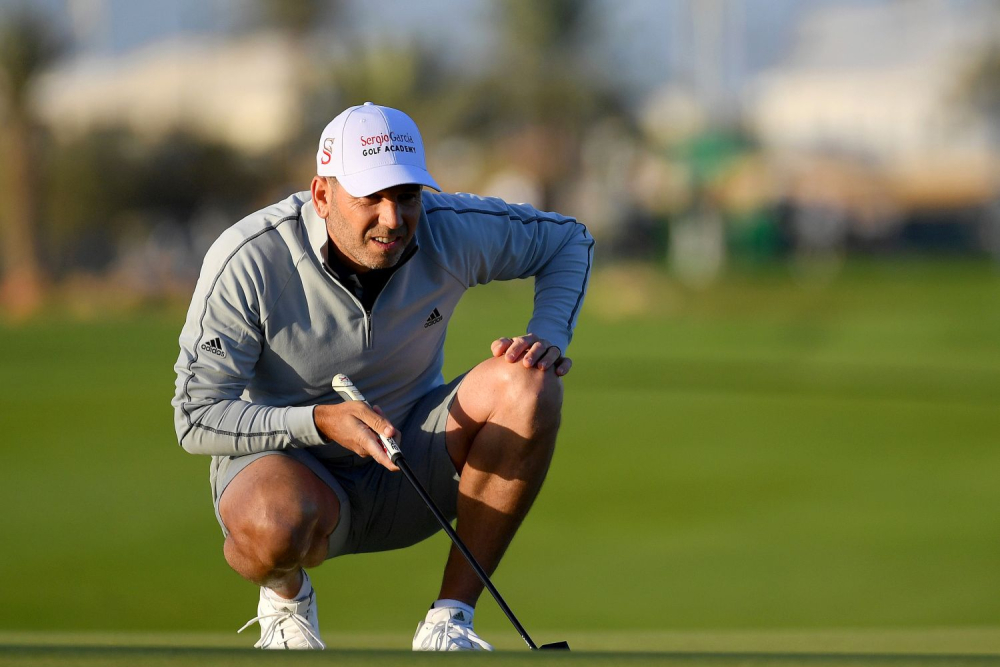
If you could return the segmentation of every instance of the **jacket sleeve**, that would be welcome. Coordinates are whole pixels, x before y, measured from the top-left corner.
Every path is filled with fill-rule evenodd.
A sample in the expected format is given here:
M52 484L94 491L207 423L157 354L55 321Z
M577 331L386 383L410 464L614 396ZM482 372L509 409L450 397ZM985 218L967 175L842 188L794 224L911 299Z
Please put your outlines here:
M440 198L426 208L428 216L441 216L440 241L443 247L443 261L451 265L459 278L469 287L491 281L535 277L534 313L526 329L557 346L565 353L570 342L588 284L593 260L594 240L584 225L573 218L537 210L525 204L512 205L498 199L462 194ZM459 239L466 244L463 248L456 247Z
M176 374L175 393L173 401L175 428L179 444L190 453L235 456L264 451L323 444L313 420L313 407L283 407L254 404L243 399L244 392L253 375L263 341L259 297L261 290L259 273L241 251L246 241L235 244L224 234L207 254L180 337L180 353L174 368Z

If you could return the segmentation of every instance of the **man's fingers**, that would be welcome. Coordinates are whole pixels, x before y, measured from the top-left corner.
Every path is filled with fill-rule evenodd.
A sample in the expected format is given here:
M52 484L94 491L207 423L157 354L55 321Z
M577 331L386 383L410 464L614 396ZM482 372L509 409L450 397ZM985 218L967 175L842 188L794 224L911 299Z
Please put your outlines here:
M354 429L354 439L361 449L355 453L364 458L376 456L380 447L377 442L377 435L363 420L356 418Z
M383 466L392 471L397 471L398 467L391 462L376 432L370 426L370 425L359 419L357 423L360 433L358 439L362 449L358 455L364 458L371 457L378 463ZM394 431L390 425L389 430Z
M360 409L356 415L366 426L376 433L381 433L389 437L395 437L399 434L396 430L384 415L380 408L376 407L372 408L362 403L358 402L354 404Z
M544 351L536 365L540 370L546 370L551 367L558 368L559 363L562 358L560 349L556 346L550 344Z
M366 458L372 457L380 464L392 471L399 470L390 460L384 450L378 436L377 428L388 437L399 438L400 434L385 417L383 412L377 407L371 408L365 403L354 401L344 403L315 406L314 417L317 428L326 441L336 442L361 457Z
M365 447L379 464L391 471L399 471L398 467L390 459L379 437L379 433L389 438L397 439L402 434L385 418L384 411L378 406L371 406L370 411L365 413L370 417L374 412L376 416L365 423L369 436L365 442ZM361 407L369 407L361 403Z
M529 368L535 366L542 359L545 354L546 346L540 341L539 341L532 344L524 356L523 361L524 365Z
M364 446L366 453L379 464L391 471L398 471L398 467L393 463L376 437L375 439L364 440Z
M562 356L562 353L558 346L548 344L547 340L543 340L534 334L530 333L523 336L519 336L512 339L501 338L493 343L494 357L503 355L508 362L515 362L520 359L526 368L536 367L543 371L553 367L556 374L562 376L569 372L572 362ZM501 342L506 346L506 352L502 351Z
M391 462L376 434L369 430L367 438L362 443L366 453L379 464L391 471L397 471L398 467ZM367 458L363 453L361 456Z
M492 342L491 346L491 350L494 357L498 357L503 356L512 343L512 339L504 337L502 337Z
M516 362L538 339L534 334L529 334L525 336L515 337L506 352L506 359L511 362Z
M390 424L386 418L386 425L381 432L388 437L397 439L401 436L401 432ZM371 407L377 414L384 418L385 418L385 412L378 406L376 405Z
M358 438L362 451L356 453L364 458L371 457L379 464L391 471L398 471L398 467L391 462L379 438L379 433L391 438L398 438L400 434L385 417L380 407L376 406L370 407L362 402L356 402L351 405L358 409L355 415L360 432Z
M557 376L565 376L570 370L572 366L572 360L564 356L555 367L555 372Z
M381 465L391 471L398 471L398 467L393 463L383 448L380 442L374 445L373 458Z

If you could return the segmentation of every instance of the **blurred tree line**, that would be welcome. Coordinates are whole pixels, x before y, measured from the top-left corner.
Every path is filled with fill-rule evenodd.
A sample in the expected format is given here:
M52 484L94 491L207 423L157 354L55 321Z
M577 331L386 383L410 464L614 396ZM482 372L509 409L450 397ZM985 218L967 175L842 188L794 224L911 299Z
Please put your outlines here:
M249 156L220 141L182 129L154 140L112 123L71 139L58 138L34 116L30 95L40 75L66 55L69 40L35 11L25 9L0 17L0 304L8 314L30 314L42 304L47 290L82 272L125 286L154 263L183 263L146 274L156 287L196 272L207 238L252 211L308 186L317 135L338 109L367 100L400 108L418 120L437 179L455 189L476 187L494 174L512 174L533 187L527 196L538 208L562 210L583 216L601 241L601 256L666 260L683 280L685 273L696 284L712 280L729 255L755 261L777 257L795 245L795 219L784 200L773 195L768 166L750 134L739 126L696 125L682 131L661 117L661 131L651 126L614 80L587 57L602 28L596 3L584 0L496 0L491 6L496 47L489 64L478 68L456 67L426 42L393 39L372 46L357 34L346 0L256 0L247 30L284 34L302 104L297 130L282 149ZM1000 37L959 83L961 98L1000 124ZM131 252L131 270L115 272L115 265Z
M9 313L31 313L42 303L46 288L75 271L102 272L116 259L118 241L143 225L169 219L180 231L198 222L200 213L209 209L230 222L308 184L316 135L337 109L366 100L401 108L420 120L421 129L431 147L448 136L465 135L484 145L508 148L494 152L496 161L509 161L541 185L541 207L551 204L579 167L581 136L599 117L622 113L619 97L596 77L586 78L578 65L593 18L590 3L570 0L537 3L526 0L505 0L495 6L502 52L488 71L474 75L448 66L428 47L406 42L388 42L377 49L363 46L346 23L344 3L313 0L258 0L256 29L286 31L296 47L306 112L287 151L250 158L221 143L180 131L151 143L122 127L108 126L68 141L58 140L33 116L29 93L38 76L59 59L67 39L39 14L25 8L4 18L0 27L0 82L2 86L3 131L0 141L2 280L0 298ZM330 58L310 47L318 24L325 43L335 42L350 58Z

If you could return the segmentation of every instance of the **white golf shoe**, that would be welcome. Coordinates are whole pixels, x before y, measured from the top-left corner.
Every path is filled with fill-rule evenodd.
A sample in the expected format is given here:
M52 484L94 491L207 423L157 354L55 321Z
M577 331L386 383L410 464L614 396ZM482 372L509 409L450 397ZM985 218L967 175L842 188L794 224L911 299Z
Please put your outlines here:
M464 610L451 607L443 607L429 610L425 618L417 627L412 644L413 651L454 651L477 650L494 651L493 647L478 636L473 629L471 616Z
M325 649L325 645L320 638L315 591L310 587L310 594L302 600L285 600L276 596L265 588L261 588L257 616L245 624L238 632L242 632L256 622L261 623L261 639L253 646L264 649ZM303 570L303 575L308 578Z

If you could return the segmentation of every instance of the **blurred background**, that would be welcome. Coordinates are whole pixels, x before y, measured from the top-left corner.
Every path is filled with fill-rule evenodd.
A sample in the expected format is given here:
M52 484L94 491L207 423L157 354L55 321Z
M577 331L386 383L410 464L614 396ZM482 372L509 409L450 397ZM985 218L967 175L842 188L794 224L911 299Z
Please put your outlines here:
M598 240L595 278L578 331L560 454L541 502L499 575L525 625L597 632L685 628L1000 627L1000 418L1000 4L984 0L427 0L417 5L400 0L0 0L0 442L0 500L6 506L0 564L13 604L0 607L0 630L230 630L251 616L255 593L225 567L207 492L207 465L174 445L169 408L177 337L204 252L222 230L253 211L309 186L319 131L342 108L368 100L404 109L417 121L427 145L430 170L446 190L498 196L577 216ZM435 540L407 553L356 559L317 572L334 590L367 580L373 601L347 618L323 611L332 628L410 627L434 592L444 544ZM528 320L530 285L474 290L450 331L448 372L455 374L483 357L489 341ZM429 575L399 587L378 573L385 564ZM482 623L503 633L503 618L486 609Z
M600 243L599 261L638 260L666 266L686 284L709 284L731 266L795 259L815 271L834 272L846 256L888 256L909 253L999 258L1000 12L994 2L966 0L708 2L564 0L549 3L435 0L416 9L401 0L382 3L259 0L33 0L2 0L3 300L10 313L30 312L54 291L85 283L87 293L127 283L138 300L186 293L208 243L234 219L308 185L317 135L337 110L367 99L404 108L417 119L430 147L430 167L450 190L482 193L574 213L585 220Z

